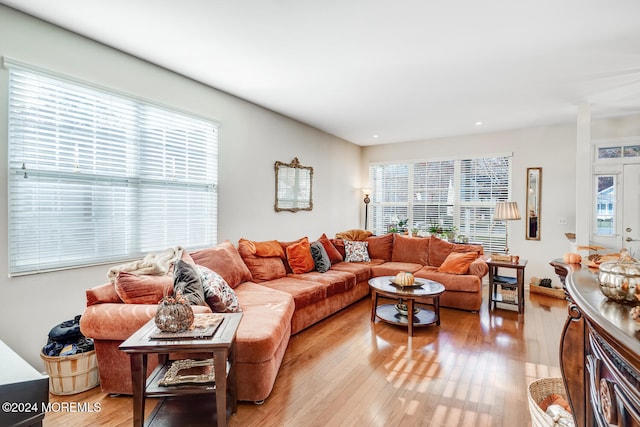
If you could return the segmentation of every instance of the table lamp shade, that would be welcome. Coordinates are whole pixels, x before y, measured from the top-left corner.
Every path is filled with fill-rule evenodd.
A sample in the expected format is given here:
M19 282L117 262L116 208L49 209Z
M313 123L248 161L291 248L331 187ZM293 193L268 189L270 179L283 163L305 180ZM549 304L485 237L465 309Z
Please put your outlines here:
M495 207L494 220L520 220L521 218L517 204L517 202L498 202Z

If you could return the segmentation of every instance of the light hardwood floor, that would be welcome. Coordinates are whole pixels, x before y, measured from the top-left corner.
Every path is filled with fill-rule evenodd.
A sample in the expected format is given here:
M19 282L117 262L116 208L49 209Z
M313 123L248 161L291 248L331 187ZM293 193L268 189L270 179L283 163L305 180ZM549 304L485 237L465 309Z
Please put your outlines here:
M380 322L370 322L371 299L365 299L292 337L271 395L262 406L240 401L238 412L230 418L230 426L524 426L531 425L527 397L527 383L540 377L559 376L558 345L567 310L565 301L526 292L525 315L504 308L488 312L486 284L482 311L475 313L443 308L441 325L416 329L414 337L408 337L406 329ZM71 396L51 396L51 401L100 403L100 410L94 413L63 411L47 414L43 426L130 426L132 410L130 397L109 397L96 388L87 392ZM150 413L157 401L149 398L145 410Z

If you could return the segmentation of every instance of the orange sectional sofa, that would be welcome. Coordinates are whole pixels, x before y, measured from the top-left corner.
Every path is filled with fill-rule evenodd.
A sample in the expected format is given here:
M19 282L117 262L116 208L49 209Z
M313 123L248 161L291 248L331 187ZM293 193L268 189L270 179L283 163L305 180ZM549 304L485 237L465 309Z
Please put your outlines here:
M257 242L241 239L236 247L227 240L215 247L189 253L192 261L220 274L234 291L244 314L237 333L238 400L261 402L268 397L273 387L291 335L297 333L369 295L368 280L372 277L397 274L402 271L412 272L416 277L434 280L443 284L446 290L440 297L441 306L473 311L479 310L482 302L482 278L488 271L481 246L453 244L436 238L413 238L397 234L364 237L370 261L346 263L344 239L329 239L324 235L319 238L331 262L329 270L321 273L300 265L297 256L309 246L306 238L293 242ZM131 394L130 364L127 355L117 349L121 343L155 315L157 300L167 291L167 278L140 278L142 285L135 289L124 290L111 282L86 290L87 306L80 320L81 331L86 336L94 339L102 391L111 394ZM210 312L209 306L194 306L194 312ZM157 360L150 356L149 371L153 369Z

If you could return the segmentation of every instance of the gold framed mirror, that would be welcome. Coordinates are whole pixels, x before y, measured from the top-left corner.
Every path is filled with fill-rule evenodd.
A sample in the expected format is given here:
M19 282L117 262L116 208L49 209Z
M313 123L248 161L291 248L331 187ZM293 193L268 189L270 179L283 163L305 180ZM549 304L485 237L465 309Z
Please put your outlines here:
M542 175L542 167L535 167L533 168L527 168L527 181L526 216L526 222L525 231L527 240L541 240L541 197Z
M295 212L303 210L307 211L311 211L313 207L312 194L313 167L301 165L297 157L290 163L286 163L278 161L275 162L275 181L276 186L275 197L275 212L288 211Z

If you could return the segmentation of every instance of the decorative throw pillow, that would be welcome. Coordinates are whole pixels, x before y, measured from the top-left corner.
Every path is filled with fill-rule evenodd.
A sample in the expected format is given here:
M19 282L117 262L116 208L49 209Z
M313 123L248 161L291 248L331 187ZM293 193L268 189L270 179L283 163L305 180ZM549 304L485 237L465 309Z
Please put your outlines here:
M317 240L322 244L332 264L334 264L343 261L344 257L343 256L329 238L323 233Z
M174 280L172 275L139 275L132 273L120 271L116 277L114 285L115 291L122 301L128 304L156 304L165 296L171 294Z
M300 274L312 271L315 267L314 261L312 256L309 242L307 237L305 237L300 241L286 247L286 253L288 264L294 274Z
M233 288L246 281L250 281L253 276L235 247L230 241L226 240L214 247L203 249L190 254L196 264L205 266L221 275L229 285Z
M255 247L251 241L240 239L238 246L238 251L244 262L251 272L252 280L257 283L277 279L286 276L286 271L284 263L280 256L269 256L267 257L255 255ZM278 244L283 255L285 250Z
M242 311L235 292L220 275L204 266L196 265L196 269L199 271L203 286L204 294L206 302L213 312L238 312Z
M318 241L311 243L310 247L312 256L315 266L316 271L323 273L329 270L331 266L331 262L325 249L322 243Z
M203 287L201 278L199 273L194 266L180 259L175 265L174 274L174 295L180 294L192 305L207 305L205 300Z
M358 241L344 240L345 250L345 261L350 262L362 262L371 261L368 253L368 242L364 241Z
M478 255L476 252L471 252L461 253L451 252L447 257L438 270L440 272L456 274L465 274L469 269L469 267L473 261L475 261Z

